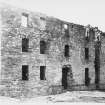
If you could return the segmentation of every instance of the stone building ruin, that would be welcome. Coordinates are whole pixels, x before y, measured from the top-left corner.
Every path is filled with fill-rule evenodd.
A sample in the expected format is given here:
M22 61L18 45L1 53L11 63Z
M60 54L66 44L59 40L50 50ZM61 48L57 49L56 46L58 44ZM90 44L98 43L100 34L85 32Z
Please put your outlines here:
M47 16L43 14L39 13L30 12L30 11L9 6L2 6L0 10L0 26L1 48L1 60L0 83L0 95L12 97L33 97L39 95L43 95L56 94L61 93L65 91L82 90L97 90L95 89L101 90L105 89L105 33L99 30L97 27L93 27L89 25L85 26L67 22L61 20L56 18Z

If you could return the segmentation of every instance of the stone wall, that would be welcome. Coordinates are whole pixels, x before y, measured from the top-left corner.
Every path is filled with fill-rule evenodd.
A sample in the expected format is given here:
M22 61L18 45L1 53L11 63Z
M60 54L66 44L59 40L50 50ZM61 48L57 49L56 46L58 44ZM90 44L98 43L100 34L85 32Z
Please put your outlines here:
M105 85L104 87L105 81L105 34L102 34L101 37L101 44L100 57L100 87L101 89L105 89Z
M2 29L1 46L1 63L2 61L1 68L1 80L0 85L4 86L5 87L0 90L1 95L20 98L18 97L33 97L37 95L43 95L54 94L63 92L62 81L62 69L65 65L69 65L70 67L70 71L69 71L67 76L68 90L86 90L95 89L95 76L94 61L95 57L94 38L94 32L91 28L90 32L89 39L87 42L85 39L85 34L86 30L84 26L66 22L60 20L52 17L49 17L43 14L31 12L25 10L14 8L8 6L6 7L2 7L1 12ZM22 78L22 65L28 65L29 67L29 80L27 81L23 81ZM29 39L29 47L28 52L22 52L22 38L24 38L25 37ZM23 13L29 14L28 15L28 26L24 28L21 24L21 18ZM47 44L47 46L45 54L40 54L40 40L44 40ZM89 73L90 83L89 87L85 86L85 68L89 68ZM46 66L46 73L45 71L46 80L40 80L40 66ZM66 58L64 55L64 51L65 45L69 45L69 57ZM85 59L85 47L89 47L89 59L87 62ZM68 34L66 35L64 27L65 24L69 25L68 26ZM104 80L102 80L102 83L104 83Z

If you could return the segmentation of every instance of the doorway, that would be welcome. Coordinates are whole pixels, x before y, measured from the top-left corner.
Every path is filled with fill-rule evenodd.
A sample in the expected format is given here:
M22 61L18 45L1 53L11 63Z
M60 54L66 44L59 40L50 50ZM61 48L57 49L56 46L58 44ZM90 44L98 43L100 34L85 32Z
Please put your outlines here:
M68 85L68 80L67 79L68 75L69 67L65 66L62 68L62 85L64 89L67 89Z

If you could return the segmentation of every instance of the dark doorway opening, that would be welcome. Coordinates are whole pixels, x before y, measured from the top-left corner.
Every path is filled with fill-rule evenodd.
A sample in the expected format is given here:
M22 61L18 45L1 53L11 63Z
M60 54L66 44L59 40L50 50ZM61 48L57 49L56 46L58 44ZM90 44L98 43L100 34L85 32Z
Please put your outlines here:
M67 89L68 85L67 81L67 77L69 69L69 67L66 67L66 66L62 68L62 85L64 89Z
M89 68L85 68L85 85L88 86L89 86L90 82L89 73Z

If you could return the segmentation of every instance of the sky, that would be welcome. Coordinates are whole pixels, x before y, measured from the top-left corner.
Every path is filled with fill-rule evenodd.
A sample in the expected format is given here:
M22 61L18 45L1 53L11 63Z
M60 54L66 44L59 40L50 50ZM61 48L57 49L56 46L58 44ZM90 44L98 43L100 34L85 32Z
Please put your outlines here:
M0 0L1 2L5 3L18 7L32 11L39 12L46 14L48 16L52 16L60 19L65 21L77 24L85 25L85 26L89 24L94 27L98 27L101 31L105 32L105 11L104 13L105 9L105 0Z

